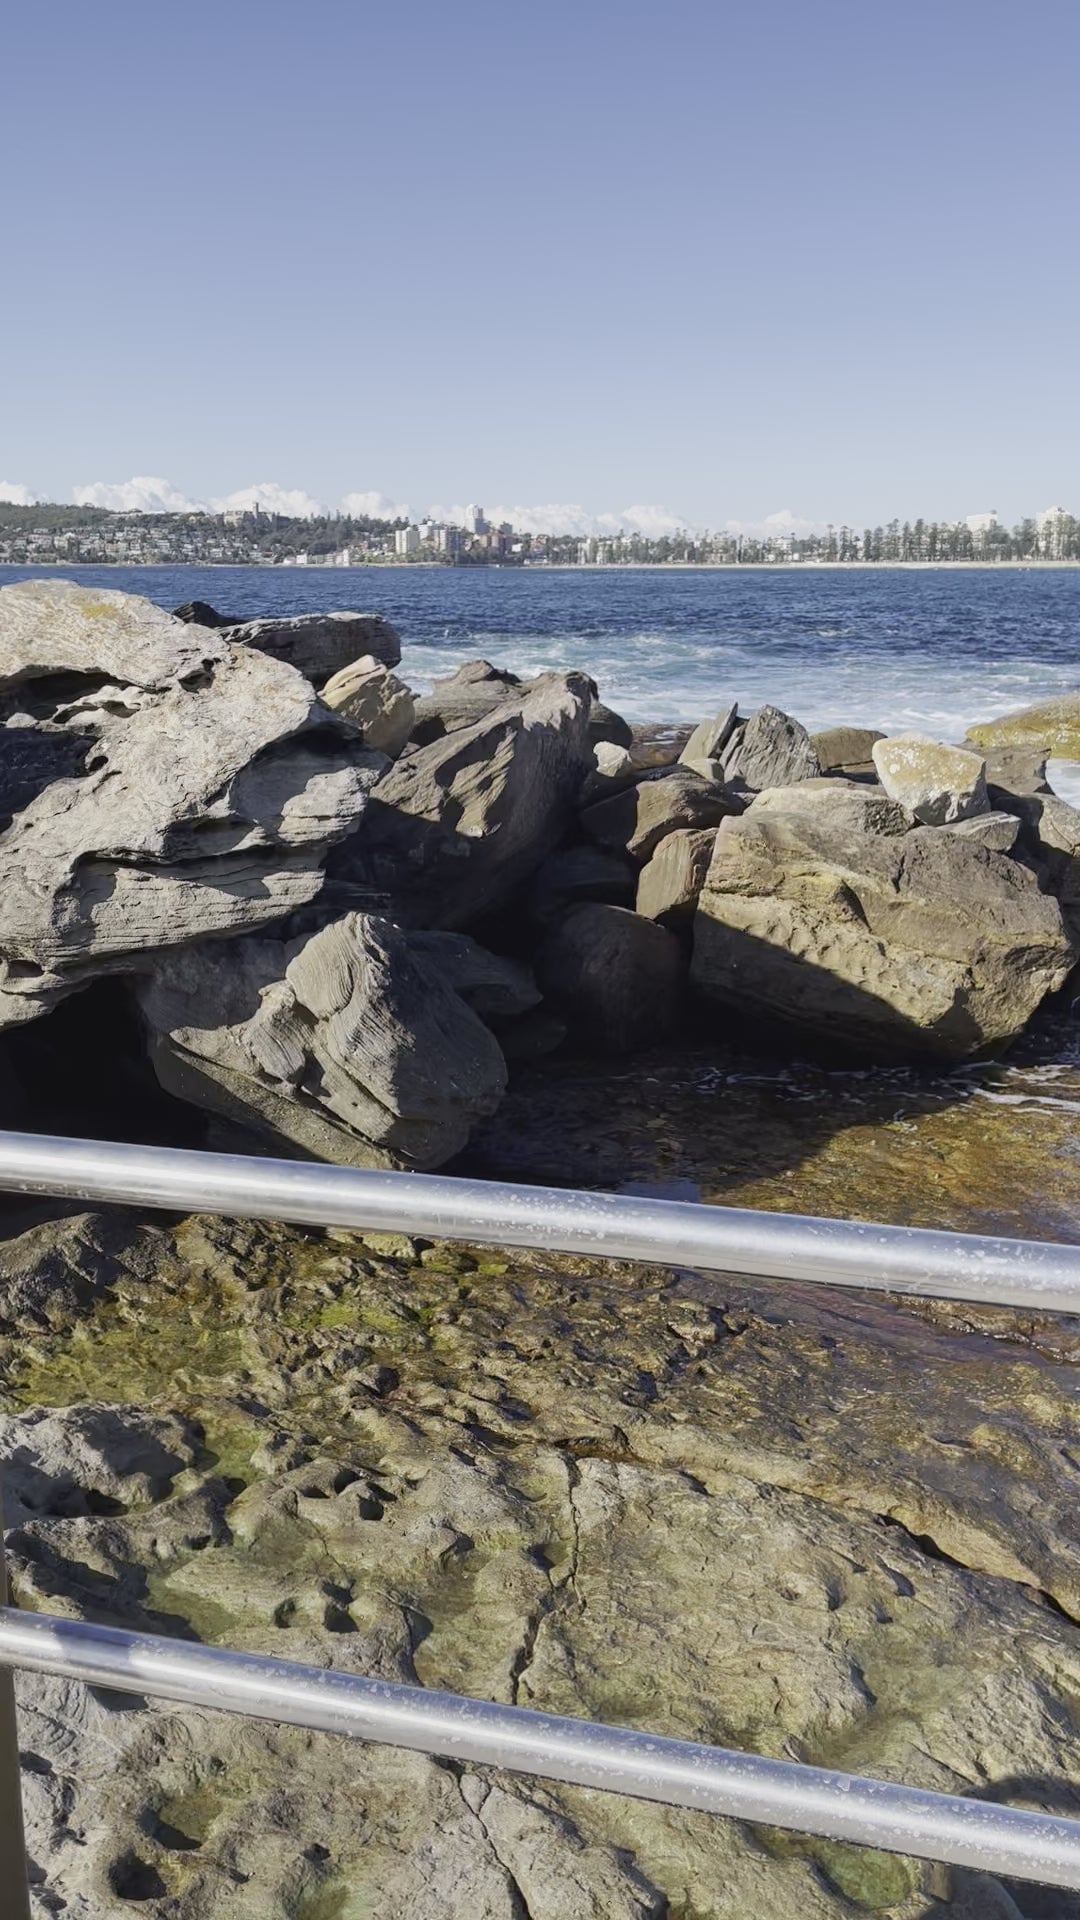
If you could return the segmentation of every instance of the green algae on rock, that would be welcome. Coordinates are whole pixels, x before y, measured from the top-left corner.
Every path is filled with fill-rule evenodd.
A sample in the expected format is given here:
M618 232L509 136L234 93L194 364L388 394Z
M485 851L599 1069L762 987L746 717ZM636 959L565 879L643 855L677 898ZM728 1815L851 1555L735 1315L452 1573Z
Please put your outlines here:
M61 1326L9 1341L0 1356L7 1407L111 1405L125 1433L133 1498L117 1468L113 1511L24 1513L10 1546L19 1600L366 1672L957 1791L1000 1792L1059 1810L1080 1765L1080 1645L1073 1518L1080 1421L1068 1383L1036 1355L927 1329L901 1313L906 1341L852 1321L841 1338L784 1312L784 1294L727 1307L714 1282L586 1261L426 1247L420 1257L384 1258L351 1236L193 1219L157 1232L152 1268L114 1271L72 1338ZM244 1722L216 1722L183 1709L71 1717L70 1704L29 1688L26 1719L32 1750L67 1780L65 1807L32 1789L33 1845L53 1889L119 1920L118 1861L159 1876L170 1920L296 1920L297 1915L570 1920L708 1919L838 1920L853 1912L973 1917L965 1876L813 1841L777 1844L732 1823ZM171 1479L148 1487L138 1433L165 1416L176 1422ZM32 1272L35 1249L25 1241L0 1259ZM113 1766L105 1788L92 1756L107 1737ZM44 1273L56 1227L33 1229Z
M1080 691L1075 691L995 719L974 725L968 729L968 739L981 749L993 752L1008 747L1023 747L1072 760L1080 760Z

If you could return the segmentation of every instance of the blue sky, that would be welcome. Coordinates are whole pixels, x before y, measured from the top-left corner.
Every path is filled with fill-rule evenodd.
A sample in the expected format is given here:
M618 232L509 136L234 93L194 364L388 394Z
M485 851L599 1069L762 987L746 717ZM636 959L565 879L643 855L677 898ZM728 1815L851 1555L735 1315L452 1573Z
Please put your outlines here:
M692 524L755 523L783 508L812 520L961 515L995 505L1006 518L1060 502L1080 512L1080 385L1077 380L1080 8L1054 0L1031 12L995 0L763 6L551 0L541 9L467 0L448 5L185 0L183 7L60 1L8 10L4 38L3 351L0 355L0 477L50 499L133 476L166 476L180 498L211 499L268 479L327 503L370 492L410 506L580 504L590 515L658 505Z

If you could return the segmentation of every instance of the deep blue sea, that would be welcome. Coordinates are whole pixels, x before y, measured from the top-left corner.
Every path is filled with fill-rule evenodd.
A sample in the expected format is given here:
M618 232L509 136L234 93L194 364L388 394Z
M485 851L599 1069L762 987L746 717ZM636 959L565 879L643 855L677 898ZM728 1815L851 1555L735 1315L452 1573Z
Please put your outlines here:
M61 577L143 594L166 608L197 597L238 618L330 608L372 609L388 616L404 634L404 676L421 688L469 658L484 657L523 673L573 665L590 671L608 702L634 721L697 721L733 698L746 708L769 701L791 712L812 729L841 722L894 730L916 726L944 738L961 738L969 724L1080 685L1080 569L724 571L368 568L169 569L63 569ZM1 568L0 583L33 575L34 569Z

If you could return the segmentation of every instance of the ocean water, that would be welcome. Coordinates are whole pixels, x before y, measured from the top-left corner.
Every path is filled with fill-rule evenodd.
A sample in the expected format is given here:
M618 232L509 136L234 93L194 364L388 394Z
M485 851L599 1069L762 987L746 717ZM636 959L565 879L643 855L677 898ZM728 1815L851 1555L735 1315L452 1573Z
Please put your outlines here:
M815 729L838 722L897 731L911 726L958 740L970 724L1080 685L1080 569L970 571L892 570L847 572L824 569L759 571L442 569L370 567L358 569L62 569L61 577L143 594L166 608L197 597L238 618L336 608L371 609L389 617L404 634L403 674L420 688L469 659L483 657L527 675L550 668L583 667L597 680L604 698L632 721L698 721L734 698L746 708L772 701ZM33 575L33 568L0 568L0 584Z

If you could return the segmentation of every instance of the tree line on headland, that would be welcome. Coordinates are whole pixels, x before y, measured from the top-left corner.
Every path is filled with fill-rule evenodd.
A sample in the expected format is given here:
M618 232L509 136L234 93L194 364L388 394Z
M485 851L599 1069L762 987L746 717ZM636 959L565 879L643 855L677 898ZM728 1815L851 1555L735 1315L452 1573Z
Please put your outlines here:
M653 538L634 531L599 535L528 533L504 523L478 534L462 529L336 514L302 519L263 513L124 513L62 504L0 505L0 565L276 565L345 566L369 564L517 565L872 565L972 563L1050 564L1080 562L1080 520L1061 508L1025 518L1009 529L989 513L953 523L922 518L863 529L829 524L823 531L782 528L753 532L679 530Z

